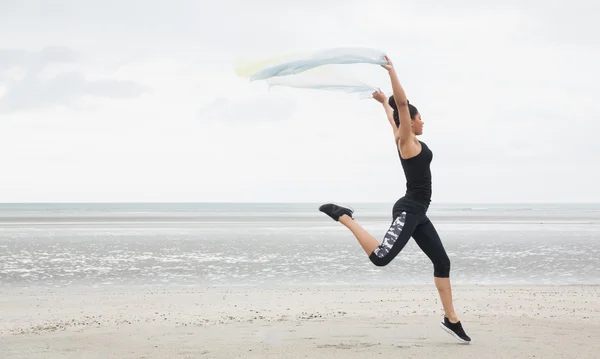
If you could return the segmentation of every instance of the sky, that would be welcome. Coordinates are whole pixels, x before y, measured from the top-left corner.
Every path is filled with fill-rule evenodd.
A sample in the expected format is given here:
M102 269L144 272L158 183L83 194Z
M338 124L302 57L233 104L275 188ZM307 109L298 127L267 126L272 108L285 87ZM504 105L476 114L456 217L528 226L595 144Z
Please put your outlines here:
M600 86L599 3L591 0L482 2L473 0L446 1L338 0L274 1L206 0L52 1L0 0L0 162L2 166L0 202L110 202L119 201L216 202L394 202L405 192L405 180L389 123L381 106L372 99L361 99L349 94L319 90L271 88L236 75L235 68L241 59L256 59L293 52L352 46L378 49L391 56L410 101L419 108L426 127L421 139L433 150L433 202L600 202L600 163L597 158L600 153ZM391 94L387 72L373 64L366 80Z

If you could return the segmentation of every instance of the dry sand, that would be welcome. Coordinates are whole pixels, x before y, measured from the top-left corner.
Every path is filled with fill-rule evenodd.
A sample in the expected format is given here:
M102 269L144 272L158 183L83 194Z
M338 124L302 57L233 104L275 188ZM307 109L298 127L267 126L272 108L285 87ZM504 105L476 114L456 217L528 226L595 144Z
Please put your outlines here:
M306 287L270 289L242 288L173 288L151 289L147 288L97 289L78 288L43 290L3 289L0 293L0 359L25 358L75 358L79 359L140 358L420 358L600 358L600 286L526 287L500 287L456 286L454 290L455 302L467 332L474 339L470 345L459 344L439 327L441 308L434 286L381 288L369 287Z

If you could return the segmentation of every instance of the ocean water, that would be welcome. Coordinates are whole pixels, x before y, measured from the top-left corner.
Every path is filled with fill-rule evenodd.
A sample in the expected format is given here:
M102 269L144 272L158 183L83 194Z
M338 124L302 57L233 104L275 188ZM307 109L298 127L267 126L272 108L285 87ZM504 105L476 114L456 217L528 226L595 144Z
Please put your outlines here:
M377 285L432 284L433 266L412 240L389 266L374 267L349 230L317 211L318 204L295 203L280 204L215 203L211 204L0 204L0 286L40 287L148 285L261 286L364 284ZM600 204L433 204L428 213L443 241L452 263L452 282L462 284L600 284ZM352 204L358 221L377 238L382 238L391 221L391 203Z

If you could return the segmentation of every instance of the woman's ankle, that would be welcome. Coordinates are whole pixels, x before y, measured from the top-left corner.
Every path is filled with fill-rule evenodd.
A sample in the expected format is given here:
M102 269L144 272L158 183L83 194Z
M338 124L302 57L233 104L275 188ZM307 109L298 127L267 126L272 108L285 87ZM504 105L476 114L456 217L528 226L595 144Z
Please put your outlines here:
M460 320L459 319L456 313L449 313L444 315L449 319L451 323L456 323Z

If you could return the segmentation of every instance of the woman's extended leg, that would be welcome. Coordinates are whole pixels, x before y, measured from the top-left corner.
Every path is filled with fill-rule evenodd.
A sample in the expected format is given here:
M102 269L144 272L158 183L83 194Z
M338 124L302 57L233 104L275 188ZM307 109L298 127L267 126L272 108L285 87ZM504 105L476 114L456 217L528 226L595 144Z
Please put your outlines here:
M416 227L413 237L420 248L426 254L433 264L434 268L434 282L439 293L446 316L453 322L457 322L458 318L453 307L452 292L449 277L451 263L439 236L431 221L428 220Z
M447 254L439 236L434 226L430 220L426 217L425 221L418 225L413 234L413 237L418 245L429 258L433 264L434 268L434 282L438 291L444 310L446 320L442 323L445 327L453 332L453 335L463 342L469 342L470 338L465 333L453 305L452 290L449 277L451 264Z

